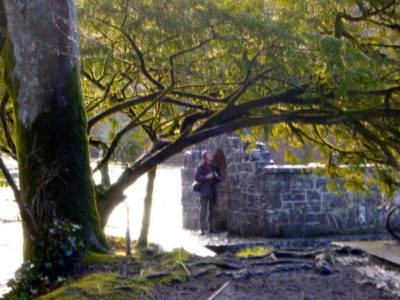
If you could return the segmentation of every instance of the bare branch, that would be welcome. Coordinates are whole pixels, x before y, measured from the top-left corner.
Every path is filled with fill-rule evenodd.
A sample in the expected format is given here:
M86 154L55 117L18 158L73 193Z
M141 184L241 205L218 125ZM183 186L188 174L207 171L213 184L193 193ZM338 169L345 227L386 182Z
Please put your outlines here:
M95 138L96 137L90 136L89 139L89 144L97 148L101 148L102 150L107 151L108 149L108 145L104 142Z
M208 87L229 86L233 86L242 85L242 82L217 82L215 83L196 84L195 84L180 86L176 85L175 89L185 89L189 88Z
M202 95L195 94L186 92L178 91L175 90L171 92L174 95L178 95L178 96L190 98L199 100L203 100L209 102L221 103L225 103L227 101L224 99L218 98Z
M135 118L135 119L128 123L123 129L118 132L112 141L105 154L101 160L94 169L93 172L95 172L102 168L109 160L117 147L119 142L124 135L131 130L152 120L154 118L150 118L142 121L138 121L138 118Z
M106 154L101 161L96 167L94 170L94 172L101 168L108 160L111 156L114 150L117 146L120 139L124 134L135 127L139 125L143 125L144 124L150 120L154 119L152 118L143 121L139 121L142 116L144 115L169 92L173 87L174 86L171 86L166 89L162 91L159 95L157 95L155 99L144 109L122 130L120 131L114 139Z
M291 104L295 104L304 105L310 103L302 99L296 98L305 92L304 88L301 89L292 89L277 95L265 97L258 98L250 101L227 108L216 113L205 122L200 128L200 130L211 127L214 125L222 123L231 119L239 117L248 114L252 110L258 109L264 107L266 107L280 103Z
M155 93L143 96L117 104L104 111L92 118L88 122L88 133L94 125L103 119L115 113L127 108L132 107L136 105L145 103L154 99L162 93L160 92L155 92ZM203 105L199 105L183 102L169 97L165 97L159 101L163 103L168 103L179 106L202 110L206 110Z
M139 60L140 64L140 68L145 77L152 83L160 89L165 89L164 85L160 82L158 81L148 72L143 54L137 45L132 37L126 31L119 27L113 25L104 21L102 22L106 23L109 26L121 32L125 37L126 38L136 54Z
M187 53L189 53L201 48L208 43L214 39L212 36L211 38L201 41L199 44L191 48L185 49L174 54L169 57L170 69L170 74L171 84L175 84L174 64L174 60L178 57L183 55Z
M392 1L388 3L381 8L379 9L375 7L375 9L369 10L363 6L359 4L358 5L359 8L362 13L362 15L357 17L355 17L346 13L339 13L341 18L343 18L351 22L357 22L364 21L371 17L376 16L384 12L388 9L395 5L397 0L392 0Z
M106 88L107 87L103 85L100 81L100 80L95 79L94 76L93 76L85 71L86 70L82 69L81 72L82 75L89 80L89 81L102 90L105 90Z
M104 111L92 118L88 121L88 133L94 125L101 120L110 115L122 110L126 108L132 107L132 106L150 101L158 97L161 93L162 92L156 92L151 94L143 96L124 102L120 104L115 105Z
M366 46L370 46L386 48L400 49L400 45L387 44L373 43L364 43L361 45Z
M283 79L271 76L263 76L262 79L267 80L269 80L279 82L292 87L296 88L300 90L302 89L305 90L305 88L299 85L288 80Z

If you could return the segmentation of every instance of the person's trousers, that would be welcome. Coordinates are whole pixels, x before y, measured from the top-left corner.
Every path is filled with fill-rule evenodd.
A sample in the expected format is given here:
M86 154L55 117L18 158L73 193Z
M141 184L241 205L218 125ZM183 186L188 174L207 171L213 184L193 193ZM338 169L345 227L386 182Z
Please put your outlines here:
M200 200L200 228L202 232L205 232L207 226L206 225L207 223L209 231L215 231L214 220L215 222L215 215L216 201L213 199L206 197L201 197Z

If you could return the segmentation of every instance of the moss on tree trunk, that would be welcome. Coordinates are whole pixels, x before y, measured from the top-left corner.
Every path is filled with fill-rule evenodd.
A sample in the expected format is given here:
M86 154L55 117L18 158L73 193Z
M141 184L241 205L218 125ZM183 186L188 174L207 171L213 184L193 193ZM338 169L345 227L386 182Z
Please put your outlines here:
M51 1L47 3L53 11L43 12L40 1L34 0L31 6L23 8L11 1L4 4L8 27L8 39L2 50L2 55L5 62L5 82L13 102L16 124L15 136L18 161L21 197L20 209L24 232L24 260L34 260L47 245L43 244L54 221L61 221L78 225L82 228L80 233L86 245L101 250L106 249L106 240L100 224L95 202L95 196L88 154L88 142L86 134L86 119L83 107L80 84L79 67L79 52L77 48L76 23L74 2L67 0ZM35 48L35 43L40 44L41 48Z
M54 219L67 220L72 223L82 226L82 233L88 245L100 248L106 245L105 238L100 225L94 197L94 190L89 162L88 148L86 134L86 122L82 106L79 87L79 74L75 68L72 73L68 75L69 81L64 96L71 101L70 105L62 106L55 104L50 111L39 115L30 128L26 128L21 122L17 123L16 134L20 184L21 192L24 197L25 204L30 208L35 220L38 230L46 230ZM29 239L25 239L24 257L29 260L34 254ZM42 235L39 231L38 236Z

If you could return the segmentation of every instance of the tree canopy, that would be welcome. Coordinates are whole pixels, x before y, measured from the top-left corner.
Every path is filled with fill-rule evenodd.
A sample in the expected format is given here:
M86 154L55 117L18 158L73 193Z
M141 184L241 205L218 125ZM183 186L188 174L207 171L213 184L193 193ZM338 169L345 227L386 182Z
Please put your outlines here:
M30 242L37 245L30 258L41 257L44 271L48 257L59 263L58 254L70 257L76 252L78 260L81 248L69 238L82 228L83 244L104 250L105 242L102 231L112 210L124 199L123 191L144 173L154 180L156 166L186 148L213 136L250 128L253 141L263 137L274 147L283 139L292 147L302 147L309 150L309 161L317 151L326 174L341 180L346 186L368 191L368 183L379 184L382 192L389 195L399 187L400 135L400 35L399 0L349 0L329 1L307 0L172 0L168 1L142 0L59 0L47 1L52 11L41 7L45 1L34 0L27 6L13 1L1 0L0 8L0 168L18 203L25 231L25 247ZM93 190L86 142L102 149L102 157L93 170L105 172L118 146L128 134L138 148L148 148L140 157L136 151L116 182L111 184L105 180ZM37 114L32 129L21 121L19 92L24 89L25 112L30 114L29 103ZM20 187L14 181L2 159L5 154L19 161ZM96 126L108 123L113 130L108 138L96 134ZM81 54L79 58L76 36L75 1L78 13ZM286 148L286 158L297 162L290 148ZM40 86L45 97L40 98L33 86ZM15 55L25 55L16 67ZM61 234L61 238L53 239L54 229ZM153 189L149 179L148 192ZM84 100L81 104L81 85ZM122 114L127 121L122 125ZM46 89L46 80L52 84ZM146 205L151 207L151 198Z
M97 187L99 211L108 211L121 201L122 191L140 176L171 156L191 145L210 137L244 128L251 128L252 138L266 137L272 145L281 139L287 139L292 146L312 145L326 164L326 174L345 180L350 185L363 189L365 180L361 175L372 163L378 176L369 178L382 184L382 189L389 193L398 186L400 143L400 115L399 40L400 26L397 0L322 1L312 0L291 0L215 1L199 0L145 1L127 0L107 1L77 0L81 45L82 81L89 135L96 125L103 122L113 122L115 130L110 141L102 141L91 135L90 144L104 148L104 156L95 171L106 165L124 135L130 132L132 139L152 146L142 157L130 162L115 184L108 187ZM8 101L4 86L0 83L2 101L1 152L13 155L13 109ZM130 119L125 125L112 120L117 111ZM296 160L288 149L287 157Z
M293 147L311 143L327 163L329 174L342 178L345 172L350 183L361 186L364 179L359 176L365 165L373 163L380 171L382 182L394 189L399 155L399 104L398 95L399 35L397 1L247 1L178 1L120 1L112 4L86 1L79 3L82 40L83 83L89 107L89 127L119 110L125 112L132 120L126 128L140 126L159 138L170 142L162 144L164 150L134 164L121 178L121 182L131 182L135 168L146 169L145 160L162 161L169 148L180 143L188 145L210 136L251 126L253 138L266 136L272 144L280 138L289 139ZM340 168L344 163L350 168ZM288 150L287 157L293 156Z

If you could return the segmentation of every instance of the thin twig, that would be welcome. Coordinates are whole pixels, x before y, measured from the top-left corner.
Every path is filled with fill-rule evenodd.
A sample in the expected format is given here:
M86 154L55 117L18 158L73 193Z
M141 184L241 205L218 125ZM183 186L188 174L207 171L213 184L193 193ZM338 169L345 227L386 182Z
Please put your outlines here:
M191 280L191 274L189 270L185 264L183 262L181 258L181 250L183 249L180 249L179 254L179 262L182 267L185 271L187 275L189 283Z
M208 298L206 299L209 300L213 300L217 298L215 297L217 297L228 287L231 282L230 280L226 282L221 286L221 287Z

